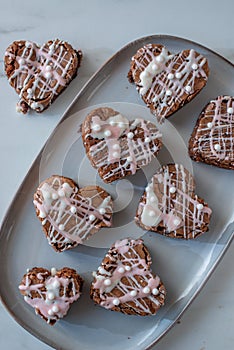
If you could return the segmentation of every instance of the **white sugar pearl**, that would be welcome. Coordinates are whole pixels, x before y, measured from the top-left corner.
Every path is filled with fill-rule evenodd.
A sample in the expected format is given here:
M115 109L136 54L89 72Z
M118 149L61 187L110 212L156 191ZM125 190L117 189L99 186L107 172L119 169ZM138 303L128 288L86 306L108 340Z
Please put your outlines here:
M63 189L59 189L58 192L59 197L65 197L65 193Z
M124 267L119 267L118 270L118 272L122 274L122 273L126 272L125 271Z
M31 108L34 109L36 109L38 107L38 103L34 102L31 103Z
M182 75L180 72L177 72L175 75L176 78L179 79L183 76Z
M46 219L42 221L42 225L44 226L46 224L47 220Z
M89 219L91 222L95 220L95 217L92 213L90 216L89 214Z
M178 218L177 218L173 220L174 225L177 226L180 224L181 220Z
M193 66L191 66L193 70L197 70L198 69L198 65L195 63L193 64L191 65Z
M173 194L176 192L176 189L173 185L171 188L170 186L169 192Z
M75 206L71 206L70 210L72 214L75 214L76 212L76 207Z
M50 72L45 72L45 76L48 80L49 79L52 77L52 73Z
M99 267L98 270L100 274L105 274L106 272L106 271L103 267Z
M27 47L27 48L31 46L31 43L28 41L25 42L25 47Z
M114 298L116 299L113 299L113 303L116 307L117 306L120 304L120 300L118 298Z
M111 279L105 279L104 282L105 287L106 286L110 286L111 284Z
M53 305L52 307L52 311L55 313L57 313L59 311L59 307L57 305Z
M106 213L106 209L104 208L99 208L99 212L102 216L103 215Z
M169 80L172 80L174 78L174 74L173 73L169 73L167 77L168 77Z
M22 58L21 57L18 61L18 62L20 65L24 65L25 64L25 60Z
M54 293L53 292L49 292L47 295L47 299L49 300L53 300L55 297Z
M40 211L39 216L41 218L45 218L46 217L46 213L42 211Z
M51 316L55 315L54 314L53 310L51 309L48 310L48 315Z
M155 71L157 71L158 67L158 65L157 64L153 64L152 66L152 70Z
M104 135L107 137L111 136L111 134L112 134L110 130L108 130L108 129L104 131Z
M159 292L157 288L153 288L152 293L153 295L157 295Z
M127 156L127 161L130 162L133 160L131 156L129 156L128 158Z
M207 125L208 128L211 129L213 125L213 123L212 122L208 122Z
M221 146L219 144L215 144L214 147L216 151L220 151L221 150Z
M171 96L172 95L172 91L171 90L167 90L166 93L167 96Z
M115 126L116 124L117 123L113 120L112 120L108 123L112 126Z
M124 122L120 122L119 121L118 126L121 128L125 127L125 123Z
M92 126L92 129L95 131L100 131L101 130L101 126L98 124L96 124Z
M152 203L156 201L156 199L153 195L151 198L150 196L150 202Z
M129 132L127 135L127 136L129 139L133 139L134 135L132 132Z
M29 299L29 297L28 296L24 296L24 300L27 302Z
M135 297L137 295L137 291L136 290L133 290L130 292L130 296Z
M162 55L158 55L157 57L156 55L156 61L159 62L163 62L164 61L164 57Z
M231 107L230 106L227 110L228 113L231 114L234 112L233 108Z
M117 152L113 152L113 157L115 158L119 158L119 153Z
M149 143L151 139L149 138L151 137L146 137L145 140L146 143Z
M150 292L150 288L147 286L143 288L143 293L145 294L149 294Z
M64 230L64 225L62 224L59 225L59 230Z
M115 150L118 150L120 148L119 144L115 143L117 144L114 144L112 148Z
M60 286L60 284L58 280L56 278L53 283L53 287L55 288L59 288Z
M150 212L149 210L149 215L150 217L154 217L155 215L155 213L152 209Z
M52 199L56 200L57 198L58 200L58 194L57 193L53 193L52 195Z
M191 90L191 86L187 85L185 88L185 89L187 92L191 92L192 88Z
M202 210L204 206L202 205L204 204L198 203L200 204L196 204L198 205L196 206L198 210Z
M51 275L54 276L55 275L57 271L55 267L52 267L51 270Z
M125 268L125 270L129 272L130 270L131 272L131 266L126 265Z
M45 68L46 71L51 71L52 69L53 68L49 65L48 64Z
M65 182L66 183L63 183L62 187L65 189L69 190L70 188L69 184Z
M32 94L33 90L30 88L28 88L27 91L28 94Z

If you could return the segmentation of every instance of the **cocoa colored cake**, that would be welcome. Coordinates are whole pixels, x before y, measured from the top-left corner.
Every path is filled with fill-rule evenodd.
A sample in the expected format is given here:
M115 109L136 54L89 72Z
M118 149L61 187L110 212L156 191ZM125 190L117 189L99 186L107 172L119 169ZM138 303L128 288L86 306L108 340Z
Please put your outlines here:
M204 56L192 49L183 51L175 54L170 53L168 49L162 45L158 44L148 44L138 50L136 54L132 58L130 70L128 75L129 81L135 83L137 89L143 100L160 122L174 113L183 106L194 98L202 89L206 85L209 73L209 69L207 60Z
M50 271L42 267L35 267L27 271L23 278L19 287L20 292L24 297L25 302L34 308L36 313L50 325L54 325L56 321L64 317L67 313L71 304L80 298L83 280L75 270L67 267L65 267L60 270L53 268Z
M17 112L27 113L29 108L37 112L43 112L67 86L76 75L82 59L82 52L74 50L71 45L64 41L58 39L51 40L40 46L33 42L21 40L15 41L6 49L5 56L5 72L10 84L16 91L20 98L17 107Z
M54 175L42 182L39 186L34 196L34 204L37 215L42 224L46 236L49 243L56 251L60 252L74 247L88 239L102 227L110 227L112 223L112 200L109 194L99 186L89 186L79 189L75 182L71 179L58 175Z
M87 116L82 125L82 136L87 155L93 167L97 169L100 176L104 182L109 183L122 178L128 175L135 174L137 170L147 165L151 162L152 158L156 157L161 147L161 135L155 125L150 122L140 118L130 121L124 116L110 108L105 107L94 110Z
M94 274L94 280L91 285L90 294L95 303L107 309L124 313L124 314L145 316L150 315L154 315L164 303L166 292L165 288L160 278L151 271L151 267L152 261L148 250L141 239L136 240L128 238L115 242L106 255L97 271Z
M195 238L208 230L209 226L210 218L212 211L204 200L195 194L195 184L192 176L182 165L174 164L169 164L161 168L153 177L147 186L138 206L135 220L138 225L147 230L156 232L166 236L176 238L191 239Z
M202 111L197 121L189 142L189 154L192 159L198 162L202 162L223 168L230 169L234 169L234 97L228 96L219 96L215 99L210 101Z

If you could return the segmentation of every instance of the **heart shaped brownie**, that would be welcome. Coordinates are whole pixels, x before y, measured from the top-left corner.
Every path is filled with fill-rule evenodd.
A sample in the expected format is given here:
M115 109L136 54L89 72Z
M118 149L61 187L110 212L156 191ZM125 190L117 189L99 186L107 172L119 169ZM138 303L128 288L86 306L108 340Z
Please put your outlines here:
M62 176L54 175L41 183L35 193L33 202L36 210L36 213L43 226L43 228L49 243L55 250L60 252L74 247L88 239L102 227L110 227L112 222L112 200L109 194L104 190L97 186L89 186L79 189L73 180Z
M29 108L38 112L44 111L66 87L77 74L77 70L80 65L82 57L82 52L74 50L71 45L66 42L57 39L55 40L50 40L41 47L30 41L14 41L7 49L5 55L5 71L10 84L15 90L21 99L17 105L17 111L26 114Z
M94 302L107 309L121 312L125 314L137 315L144 316L156 314L157 311L164 303L166 292L165 288L159 277L151 272L151 258L148 250L141 239L135 240L129 238L118 241L110 248L97 272L93 272L94 278L91 287L90 294Z
M198 119L189 142L189 154L193 160L209 164L228 169L234 169L234 97L228 96L219 96L214 100L210 101L203 110Z
M36 314L40 315L48 324L53 325L60 319L66 315L72 303L80 298L83 280L75 270L67 267L65 267L57 271L54 267L50 271L41 267L35 267L27 271L27 272L23 277L19 289L26 302L35 309Z
M153 157L156 157L161 147L161 135L156 126L152 123L143 119L138 118L131 122L125 117L118 112L110 108L99 108L94 110L87 116L82 125L82 136L87 155L90 160L92 165L97 169L99 174L103 181L109 183L122 178L127 175L134 174L139 169L150 163Z
M145 229L159 233L170 237L177 238L192 239L207 231L212 211L204 201L194 193L195 187L194 181L192 176L182 165L174 164L169 164L161 168L153 177L151 181L147 186L138 206L135 220L138 225Z
M140 95L151 111L158 119L161 122L182 107L196 96L206 84L209 73L209 69L207 59L193 49L189 50L185 50L177 54L171 54L163 45L155 44L148 44L138 50L136 54L132 58L130 70L128 76L130 82L134 82Z

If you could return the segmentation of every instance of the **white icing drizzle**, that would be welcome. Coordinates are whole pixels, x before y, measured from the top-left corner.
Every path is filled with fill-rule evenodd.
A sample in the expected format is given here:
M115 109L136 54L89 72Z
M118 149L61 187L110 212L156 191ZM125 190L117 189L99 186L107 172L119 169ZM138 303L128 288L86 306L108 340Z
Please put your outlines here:
M94 232L98 230L98 224L102 221L107 226L111 226L111 219L112 213L111 198L109 195L103 200L100 192L96 191L92 197L82 197L78 192L78 188L72 187L58 176L54 176L51 184L45 182L38 188L41 193L42 199L38 193L34 203L35 207L39 210L39 217L44 218L42 223L44 226L48 222L50 225L47 233L47 237L50 244L61 243L59 244L64 244L64 249L67 249L66 246L75 242L79 244L90 237ZM97 198L100 203L96 208L93 203Z
M211 214L211 210L206 204L201 204L198 198L194 193L194 183L192 175L181 165L175 164L171 171L169 170L169 166L165 166L157 173L153 177L146 189L146 203L140 202L138 210L140 214L140 220L142 224L148 228L157 227L162 221L162 225L165 226L165 233L173 233L174 236L180 235L177 231L178 229L182 230L183 238L187 238L191 234L193 239L197 234L202 233L202 225L204 225L204 216L209 218ZM171 188L176 188L176 191L170 191ZM173 171L175 178L171 176Z
M169 54L167 50L163 47L161 52L158 56L154 56L152 44L148 44L138 51L141 57L137 60L134 56L133 58L136 68L132 73L133 78L137 85L138 90L147 104L149 105L153 103L156 115L161 122L170 112L174 107L175 103L180 104L185 95L191 95L195 93L194 87L197 79L201 78L206 81L208 77L203 67L207 61L207 59L193 50L194 49L189 50L189 54L186 58L184 55L184 51L175 55ZM136 72L140 70L141 71L140 76L140 80L136 82ZM154 65L157 65L157 69L153 69Z
M158 308L163 305L165 296L165 289L158 276L153 276L150 268L144 259L140 257L136 249L137 246L142 244L142 240L124 239L116 242L107 254L107 257L111 260L108 265L102 263L102 265L94 275L95 279L93 283L93 287L101 300L100 305L108 309L115 307L120 305L120 312L121 310L121 303L126 308L133 308L135 312L140 314L142 312L148 315L157 313L156 312ZM116 297L116 290L118 290L120 295L117 299ZM139 281L136 276L141 276ZM108 274L106 273L106 269L108 269ZM156 288L158 292L156 296Z
M209 105L205 109L198 127L196 131L195 139L195 143L193 145L193 154L201 154L203 159L207 159L213 161L225 162L228 161L230 165L234 166L234 114L229 112L234 111L234 97L228 96L219 96L214 100L210 101Z
M53 41L48 49L48 42L40 48L34 42L27 41L23 50L20 56L16 56L8 51L7 54L10 58L14 59L18 62L19 67L15 69L13 73L9 78L9 82L13 84L21 99L25 101L33 110L43 110L44 107L42 103L38 102L47 99L52 100L59 92L58 90L65 86L72 78L70 75L69 70L73 62L74 58L63 46L63 42L57 39ZM29 89L28 84L32 84ZM26 93L27 99L24 98Z
M99 142L91 146L88 152L96 168L103 168L104 172L103 179L107 180L116 176L124 177L129 170L133 175L140 168L150 163L153 157L155 157L160 148L160 144L155 144L157 140L161 140L161 135L156 126L149 122L139 118L135 119L133 122L129 122L125 117L120 114L113 117L110 117L106 120L101 120L99 116L95 116L92 118L91 129L91 134L87 134L86 138L91 136L100 140ZM138 127L143 129L144 136L144 140L138 137L136 129ZM111 171L107 167L111 164L116 164ZM108 129L111 134L107 137L105 133ZM98 125L101 128L97 128Z
M29 270L25 278L25 282L19 285L19 288L25 296L24 298L26 302L30 305L35 308L36 313L40 312L47 320L47 323L51 324L51 321L55 321L60 318L64 317L67 313L71 304L80 297L80 292L77 288L77 282L73 278L63 277L58 277L55 273L52 277L48 273L48 271L37 273L36 276L42 282L35 284L31 275L34 270ZM71 289L69 296L67 292L68 284ZM39 294L35 297L35 293Z

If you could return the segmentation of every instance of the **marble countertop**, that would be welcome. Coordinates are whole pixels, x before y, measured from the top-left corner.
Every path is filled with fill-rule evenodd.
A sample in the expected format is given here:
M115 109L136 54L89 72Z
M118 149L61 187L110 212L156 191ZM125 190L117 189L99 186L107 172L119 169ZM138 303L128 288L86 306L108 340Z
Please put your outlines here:
M0 111L0 153L1 175L0 190L1 194L0 207L0 222L16 191L37 154L56 125L67 107L87 80L110 56L127 43L139 37L154 34L168 34L191 39L213 49L234 62L234 46L232 25L233 21L234 4L233 0L224 0L221 5L217 0L211 2L198 0L193 2L183 0L169 4L167 2L150 0L145 1L135 0L64 1L42 0L37 3L25 0L13 1L1 2L0 21L0 94L1 98ZM42 43L49 39L58 37L67 41L77 48L82 48L85 54L82 68L79 75L51 107L41 115L32 114L27 116L22 116L16 113L15 106L18 97L8 83L4 74L3 59L6 47L14 40L27 39ZM233 349L234 301L234 277L233 272L234 248L233 243L216 270L201 292L177 324L154 348L162 350L172 349L183 350ZM45 350L50 348L29 334L14 321L4 308L0 305L0 349L25 349Z

